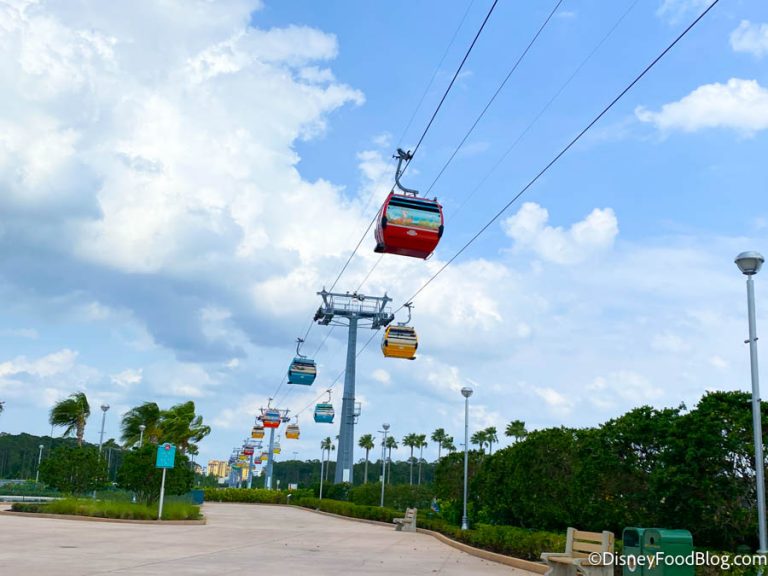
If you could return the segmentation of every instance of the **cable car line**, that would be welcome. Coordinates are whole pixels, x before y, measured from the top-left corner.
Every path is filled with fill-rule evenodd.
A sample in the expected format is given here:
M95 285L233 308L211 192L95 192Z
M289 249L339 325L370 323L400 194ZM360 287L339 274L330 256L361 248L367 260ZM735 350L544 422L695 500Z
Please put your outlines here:
M497 4L499 0L494 0L480 27L474 37L453 77L420 137L416 146L408 161L403 168L401 173L405 171L415 153L419 148L430 128L468 58ZM378 212L371 221L332 284L330 290L333 290L359 249L377 218ZM287 380L285 376L271 397L275 398ZM304 339L306 340L314 324L313 320L305 332ZM416 109L421 106L421 101Z
M398 144L402 144L405 137L412 124L414 119L431 87L450 49L453 45L460 30L462 28L465 21L470 10L474 4L475 0L472 0L467 7L461 20L453 35L440 60L434 70L429 82L425 88L420 98L418 103L400 137L397 142Z
M445 219L450 220L460 212L467 203L506 159L506 158L544 114L594 55L602 46L619 26L632 9L638 4L640 0L633 0L622 14L608 31L592 50L581 62L550 99L511 144L504 153L491 168L474 188L465 196L460 205L451 212Z
M473 49L480 35L484 29L499 0L494 0L480 27L473 39L463 58L444 93L431 117L412 152L411 157L403 168L402 172L405 172L411 161L412 157L416 154L433 123L442 106L462 69Z
M332 389L346 372L344 368L337 376L331 384L319 395L303 408L293 414L297 416L301 414L313 405L326 394L328 390ZM356 354L356 358L360 356L363 352L371 343L378 332L378 329L372 332L371 336Z
M513 204L526 192L567 152L606 114L683 38L688 34L720 0L713 0L711 4L690 24L657 56L607 105L564 147L508 202L468 241L408 299L394 313L405 307L406 303L411 302L428 286L451 264Z
M474 37L471 44L465 53L449 84L429 120L408 160L402 168L401 174L406 170L411 161L427 134L462 69L499 0L494 0L480 27ZM366 229L331 286L330 290L333 290L368 234L377 217L378 213L373 218ZM394 184L390 192L394 191Z
M564 0L558 0L546 18L523 51L519 56L510 70L495 92L484 107L451 155L442 167L424 194L426 197L429 193L458 153L481 120L525 57L550 21Z

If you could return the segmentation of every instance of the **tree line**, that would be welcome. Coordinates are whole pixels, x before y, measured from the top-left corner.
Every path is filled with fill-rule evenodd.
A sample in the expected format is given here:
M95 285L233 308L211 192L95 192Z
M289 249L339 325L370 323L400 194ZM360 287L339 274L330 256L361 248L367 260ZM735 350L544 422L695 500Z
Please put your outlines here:
M684 404L676 408L657 409L644 405L594 428L547 428L518 436L514 444L491 455L475 449L470 455L470 517L475 522L523 527L541 530L562 531L570 525L592 531L610 530L619 535L625 526L684 528L692 531L696 545L734 551L739 544L755 548L757 531L755 465L750 395L742 392L709 392L689 411ZM445 502L449 513L455 515L460 506L464 455L457 454L442 458L436 469L435 493ZM768 417L768 404L762 403L763 421Z

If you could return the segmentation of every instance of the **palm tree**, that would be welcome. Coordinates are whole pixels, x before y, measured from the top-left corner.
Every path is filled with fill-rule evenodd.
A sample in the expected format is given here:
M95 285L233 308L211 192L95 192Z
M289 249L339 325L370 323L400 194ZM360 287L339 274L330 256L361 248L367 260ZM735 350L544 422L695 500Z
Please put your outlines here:
M393 448L396 449L398 448L398 444L394 437L395 436L388 436L386 441L385 448L388 449L388 472L389 482L391 485L391 452Z
M450 453L456 452L456 447L454 443L454 438L451 436L446 436L441 444L442 448L446 450Z
M518 420L512 420L507 426L505 430L505 435L509 437L513 437L516 443L528 435L528 431L526 430L524 421Z
M196 442L200 441L211 433L211 428L203 423L203 416L195 414L195 405L192 400L184 403L178 404L161 413L161 422L160 426L164 437L164 441L176 444L182 454L188 452L193 455L198 453Z
M410 433L403 438L402 443L405 446L410 448L410 452L409 463L410 467L409 480L409 484L412 485L413 483L413 454L414 448L418 447L418 435L414 433Z
M369 456L369 451L375 447L374 437L370 434L366 434L361 436L358 443L359 447L366 451L365 456L364 480L364 484L366 484L368 479L367 470L368 472Z
M121 422L121 439L126 449L135 445L142 439L152 444L159 444L162 435L161 422L161 411L158 405L154 402L146 402L131 409L123 415ZM140 426L144 425L145 429L142 436Z
M489 447L489 454L492 454L492 447L493 443L498 443L497 429L493 426L484 429L486 442L488 443Z
M78 446L82 446L86 421L90 414L90 409L86 395L82 392L78 392L55 404L51 409L49 416L49 423L53 426L57 426L66 427L62 436L70 436L74 430L76 435Z
M480 451L483 452L487 439L485 430L475 432L470 439L471 444L475 444L479 446Z
M445 447L444 445L445 441L448 437L445 430L442 428L438 428L433 432L431 436L431 440L437 444L438 450L438 461L440 460L441 454L441 448Z
M327 483L328 477L328 473L330 458L330 454L331 450L335 450L335 447L330 437L330 436L325 438L325 439L321 441L321 449L324 453L327 449L328 456L326 462L328 463L325 467L325 480Z
M421 485L422 472L423 454L423 450L428 444L426 441L426 434L421 434L417 436L418 445L420 452L419 458L418 477L418 484Z

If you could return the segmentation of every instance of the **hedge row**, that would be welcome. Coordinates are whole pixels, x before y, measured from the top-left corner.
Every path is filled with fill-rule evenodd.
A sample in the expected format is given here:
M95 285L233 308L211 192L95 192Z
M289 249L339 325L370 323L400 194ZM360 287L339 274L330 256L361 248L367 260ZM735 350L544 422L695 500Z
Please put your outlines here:
M308 489L303 489L289 492L263 489L231 488L206 488L204 491L204 500L210 502L230 502L253 503L282 504L287 504L289 495L293 498L299 498L312 495L312 490Z
M379 521L391 523L393 518L402 517L402 513L396 510L374 506L357 505L348 502L326 499L321 500L317 498L298 498L290 503L291 504L349 517Z
M10 509L17 512L54 514L85 516L101 518L145 520L156 520L158 513L158 505L135 504L128 502L105 501L86 499L69 498L43 503L14 503ZM201 518L199 506L176 502L169 502L164 505L163 512L163 520L191 520Z

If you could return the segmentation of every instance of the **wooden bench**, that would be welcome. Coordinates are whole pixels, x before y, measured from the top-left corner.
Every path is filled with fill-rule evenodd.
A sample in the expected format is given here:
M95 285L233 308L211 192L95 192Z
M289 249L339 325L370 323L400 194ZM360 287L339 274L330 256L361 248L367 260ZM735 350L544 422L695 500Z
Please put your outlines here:
M614 553L614 536L612 532L606 531L600 533L581 531L574 528L568 528L567 532L566 549L564 553L543 553L540 558L545 561L549 569L544 576L613 576L613 565L604 563L609 557L608 553ZM594 552L600 555L599 560L595 561Z
M414 532L416 531L417 508L407 508L405 514L404 518L397 518L393 519L393 522L397 531L402 531L402 530Z

